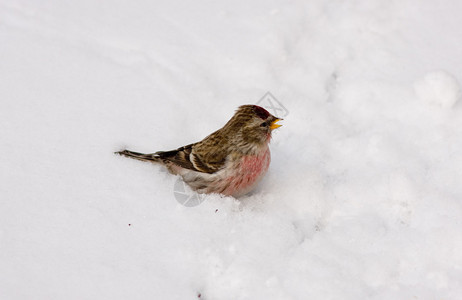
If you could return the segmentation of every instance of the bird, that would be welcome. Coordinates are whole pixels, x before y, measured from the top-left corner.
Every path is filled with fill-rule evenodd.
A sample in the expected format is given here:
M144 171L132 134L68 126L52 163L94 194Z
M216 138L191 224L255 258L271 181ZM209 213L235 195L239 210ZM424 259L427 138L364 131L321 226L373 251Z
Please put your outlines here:
M276 123L284 119L274 116L261 106L249 104L239 106L230 120L220 129L212 133L199 142L187 145L174 150L157 152L148 154L125 150L115 152L116 154L143 161L155 163L165 166L171 174L179 175L190 188L200 194L210 194L214 193L238 198L251 192L268 171L271 159L269 146L273 130L282 126Z

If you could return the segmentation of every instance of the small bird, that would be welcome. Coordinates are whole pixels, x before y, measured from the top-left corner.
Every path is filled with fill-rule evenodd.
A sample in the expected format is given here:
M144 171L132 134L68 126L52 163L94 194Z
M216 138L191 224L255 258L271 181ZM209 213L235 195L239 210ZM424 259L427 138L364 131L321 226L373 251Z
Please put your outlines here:
M216 193L237 198L250 192L263 177L269 168L270 158L269 144L273 130L281 126L277 122L283 119L271 115L266 109L256 105L242 105L236 111L233 117L220 129L205 137L202 141L181 147L175 150L167 151L161 151L150 154L146 154L125 150L114 153L140 160L162 164L174 175L180 175L184 181L196 192L205 194Z

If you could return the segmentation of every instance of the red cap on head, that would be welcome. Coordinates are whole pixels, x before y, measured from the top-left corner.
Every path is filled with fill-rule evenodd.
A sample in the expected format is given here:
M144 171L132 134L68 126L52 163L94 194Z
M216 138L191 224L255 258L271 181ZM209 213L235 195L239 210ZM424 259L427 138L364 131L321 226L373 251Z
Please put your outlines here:
M267 119L270 114L267 110L259 106L255 105L254 106L254 111L260 118L264 120Z

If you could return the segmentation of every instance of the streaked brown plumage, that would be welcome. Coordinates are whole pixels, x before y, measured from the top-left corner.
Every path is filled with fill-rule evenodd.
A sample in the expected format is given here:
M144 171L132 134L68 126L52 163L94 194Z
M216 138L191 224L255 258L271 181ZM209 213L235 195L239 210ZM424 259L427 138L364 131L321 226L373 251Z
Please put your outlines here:
M200 193L219 193L237 197L248 192L254 187L267 171L270 160L270 154L268 146L272 130L281 126L276 123L279 119L268 113L264 108L254 105L244 105L239 107L233 117L220 129L211 134L199 142L169 151L161 151L150 154L146 154L125 150L115 153L140 160L164 164L172 174L180 175L189 186Z

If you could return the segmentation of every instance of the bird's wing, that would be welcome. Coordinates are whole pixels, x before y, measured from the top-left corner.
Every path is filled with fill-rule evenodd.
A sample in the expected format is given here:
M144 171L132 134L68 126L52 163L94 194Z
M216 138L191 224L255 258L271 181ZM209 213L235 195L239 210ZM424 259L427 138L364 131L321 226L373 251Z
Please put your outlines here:
M209 143L203 143L207 141L205 140L195 144L191 144L171 151L166 151L156 152L155 155L159 157L162 161L172 163L186 169L188 169L199 172L212 174L219 170L224 166L226 159L226 154L221 151L214 151L214 147L209 147Z

